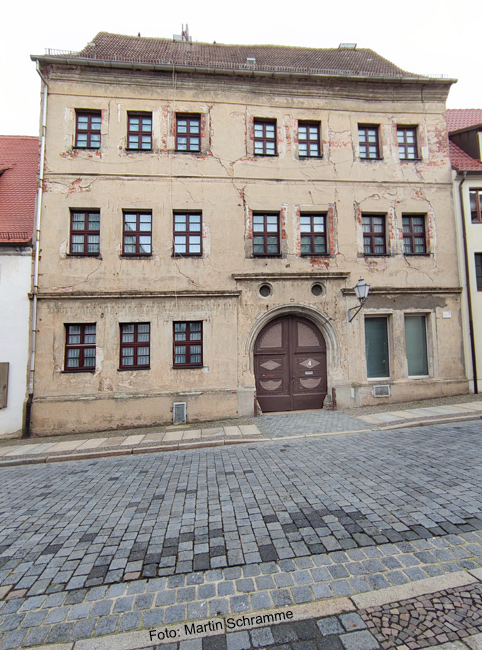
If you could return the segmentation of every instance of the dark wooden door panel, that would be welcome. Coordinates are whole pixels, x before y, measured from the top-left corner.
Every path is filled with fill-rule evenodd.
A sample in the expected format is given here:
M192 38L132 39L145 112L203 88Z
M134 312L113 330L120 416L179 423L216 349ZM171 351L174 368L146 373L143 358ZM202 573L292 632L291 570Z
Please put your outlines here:
M311 323L303 318L287 316L275 320L264 328L256 340L254 361L257 393L258 400L263 411L276 411L321 408L327 391L326 360L326 348L324 339L318 329Z

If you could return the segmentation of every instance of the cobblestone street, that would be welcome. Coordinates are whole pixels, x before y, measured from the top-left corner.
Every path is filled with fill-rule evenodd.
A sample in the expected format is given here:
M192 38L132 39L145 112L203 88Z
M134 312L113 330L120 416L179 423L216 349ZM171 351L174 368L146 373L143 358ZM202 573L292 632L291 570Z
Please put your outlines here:
M426 647L461 640L481 633L480 586L482 559L482 491L480 455L480 421L391 431L377 431L295 440L289 439L228 447L2 468L0 560L0 650L60 643L69 648L114 648L114 634L129 633L137 635L132 648L150 647L146 630L206 619L337 603L342 609L331 616L303 614L302 621L281 621L262 636L262 628L179 640L183 650L211 649L243 650L251 647L340 648L359 650ZM427 598L410 603L410 592L396 591L430 583ZM388 600L374 608L355 600L386 591ZM417 626L421 609L427 612L433 600L433 626ZM451 582L443 593L443 580L448 576L462 576L459 593ZM469 621L456 626L449 605L458 617ZM407 627L410 634L402 638L399 628Z

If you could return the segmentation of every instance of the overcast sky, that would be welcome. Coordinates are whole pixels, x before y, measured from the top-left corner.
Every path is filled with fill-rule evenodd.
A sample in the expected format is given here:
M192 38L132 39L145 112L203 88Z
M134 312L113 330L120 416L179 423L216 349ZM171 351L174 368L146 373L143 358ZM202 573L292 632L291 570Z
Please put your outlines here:
M459 5L447 0L406 0L392 5L384 0L349 0L323 3L318 0L307 0L301 4L247 0L239 3L216 0L188 0L173 3L145 0L139 4L120 0L115 3L86 0L76 3L67 3L63 0L46 0L39 2L10 2L5 9L0 46L0 57L2 88L0 95L0 134L38 135L38 126L40 81L29 54L43 54L46 48L79 51L100 31L132 35L168 38L180 33L182 24L188 23L193 41L235 44L271 44L326 48L336 47L342 42L354 42L361 48L370 48L405 70L422 74L443 74L459 80L452 87L447 104L449 108L482 108L482 91L480 46L482 15L482 0L466 0Z

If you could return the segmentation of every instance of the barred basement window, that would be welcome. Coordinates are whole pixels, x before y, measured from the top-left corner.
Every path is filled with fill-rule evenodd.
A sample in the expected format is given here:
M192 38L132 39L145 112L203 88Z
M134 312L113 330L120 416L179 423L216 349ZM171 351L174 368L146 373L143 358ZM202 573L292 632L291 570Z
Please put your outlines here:
M326 232L326 215L302 215L300 217L301 249L301 255L324 255L327 253Z
M128 113L128 149L133 150L150 151L152 148L152 113Z
M96 342L96 325L92 324L78 325L69 323L66 328L65 365L65 370L72 371L95 371Z
M100 211L85 211L71 210L71 219L70 226L71 230L70 237L70 254L81 255L98 255L100 251Z
M254 151L255 155L263 155L272 156L277 155L276 128L276 120L272 120L254 119Z
M100 148L101 140L101 111L85 111L76 110L76 132L75 147L79 148L94 149Z
M202 320L193 322L174 322L174 354L173 367L195 367L202 366L203 362Z
M407 255L426 254L426 244L425 221L425 217L421 215L402 215L403 236L404 248L404 254Z
M122 251L123 255L151 255L152 251L152 216L151 212L123 212L123 247Z
M120 324L121 339L120 352L120 369L149 368L150 362L150 323L127 323L125 324Z

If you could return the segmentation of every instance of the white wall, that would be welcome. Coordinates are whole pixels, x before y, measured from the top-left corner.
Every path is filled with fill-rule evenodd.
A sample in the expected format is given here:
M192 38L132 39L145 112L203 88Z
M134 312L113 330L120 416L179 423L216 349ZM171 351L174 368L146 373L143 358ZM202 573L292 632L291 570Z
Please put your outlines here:
M22 431L23 411L27 387L27 374L29 331L29 310L30 306L28 296L31 284L31 249L25 249L20 253L14 249L0 248L0 362L9 362L8 396L6 408L0 409L0 437L8 434L20 436Z

